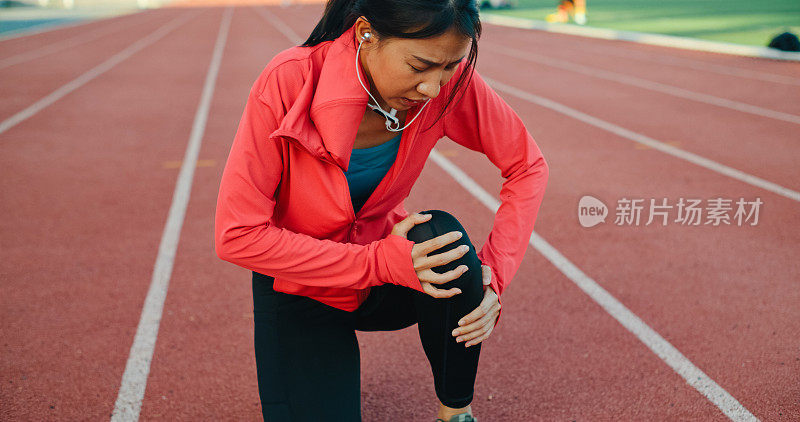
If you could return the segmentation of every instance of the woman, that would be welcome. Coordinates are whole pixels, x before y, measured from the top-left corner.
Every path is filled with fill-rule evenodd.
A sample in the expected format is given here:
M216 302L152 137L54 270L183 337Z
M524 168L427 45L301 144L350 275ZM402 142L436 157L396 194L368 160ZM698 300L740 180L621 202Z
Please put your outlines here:
M252 86L221 180L215 224L215 248L220 258L253 271L256 366L264 420L360 421L360 355L355 331L397 330L416 324L432 371L441 421L475 421L470 408L481 343L490 335L501 315L499 297L521 263L547 182L548 168L541 152L517 115L473 70L481 28L474 0L336 0L328 2L326 12L306 42L275 55ZM457 218L439 209L409 215L402 205L436 141L443 136L488 156L505 178L500 196L504 200L495 217L494 226L481 251L477 253Z

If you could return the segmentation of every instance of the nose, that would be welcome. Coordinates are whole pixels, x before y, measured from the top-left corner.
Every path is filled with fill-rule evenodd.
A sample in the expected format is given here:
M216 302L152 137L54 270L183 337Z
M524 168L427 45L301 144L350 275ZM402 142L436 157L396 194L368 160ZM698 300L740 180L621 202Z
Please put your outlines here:
M442 74L438 74L433 73L433 76L427 79L420 83L417 87L418 92L426 97L432 99L438 96L440 91L440 87L444 85L447 81L442 80Z

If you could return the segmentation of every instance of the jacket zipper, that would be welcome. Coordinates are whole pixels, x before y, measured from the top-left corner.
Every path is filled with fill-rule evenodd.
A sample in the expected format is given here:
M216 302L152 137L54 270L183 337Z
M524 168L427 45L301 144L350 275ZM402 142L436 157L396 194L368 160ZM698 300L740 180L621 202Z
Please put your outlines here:
M359 216L364 210L375 194L374 190L370 195L362 206L357 215L352 205L352 196L346 176L345 171L337 164L326 159L326 161L338 169L341 176L344 179L344 183L347 194L347 207L350 213L352 220L347 236L347 242L352 242L353 238L357 231L357 221ZM357 290L356 293L359 298L359 302L362 303L370 295L371 288ZM389 171L398 165L396 159ZM401 137L401 144L402 146L403 137L404 133ZM384 191L388 191L388 186ZM383 178L379 184L383 182ZM392 181L386 182L391 183Z
M348 231L347 240L348 242L352 241L353 235L356 230L356 222L358 217L356 214L352 204L352 199L348 181L347 180L344 170L335 163L330 163L336 167L344 180L344 184L347 194L347 205L351 219L350 227ZM360 211L359 209L359 214L363 209L363 205Z
M351 242L356 231L356 222L358 217L355 212L352 203L351 194L345 173L338 165L329 161L334 166L338 169L344 180L345 188L347 192L347 206L349 210L352 221L348 230L347 239L347 243ZM364 302L370 293L371 289L369 286L368 288L356 290L356 294L359 298L358 301L359 305ZM363 205L360 211L363 210Z
M387 175L397 167L402 168L410 153L406 153L400 156L401 152L411 149L409 148L403 149L405 137L413 137L416 133L417 127L412 128L413 133L407 133L405 130L401 135L401 139L399 147L398 155L395 161L387 172ZM344 170L335 163L328 161L338 168L345 180L345 184L348 194L348 206L350 210L350 213L353 219L350 230L348 233L348 241L352 240L352 234L357 230L356 221L358 216L354 211L352 204L352 199L351 194ZM361 214L362 212L372 200L375 195L374 190L362 206L358 214ZM387 192L390 186L386 186L383 192ZM386 184L390 184L395 180L391 180ZM383 182L383 178L379 184L379 185ZM407 142L411 142L410 138ZM409 119L407 115L406 120ZM417 111L418 114L421 111ZM377 199L380 199L382 196Z

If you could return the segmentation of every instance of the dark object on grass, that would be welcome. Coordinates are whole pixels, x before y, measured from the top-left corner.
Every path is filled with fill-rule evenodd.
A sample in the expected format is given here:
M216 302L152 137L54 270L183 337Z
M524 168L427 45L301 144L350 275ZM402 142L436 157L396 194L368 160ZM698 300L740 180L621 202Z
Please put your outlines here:
M785 32L776 36L772 39L768 45L768 47L778 49L784 51L800 51L800 41L796 35L790 32Z

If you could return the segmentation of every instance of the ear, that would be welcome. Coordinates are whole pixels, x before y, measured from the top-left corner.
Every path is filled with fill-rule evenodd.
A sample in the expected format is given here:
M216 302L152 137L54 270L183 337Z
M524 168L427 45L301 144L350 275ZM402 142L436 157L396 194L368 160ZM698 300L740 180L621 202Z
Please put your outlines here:
M365 42L369 42L374 36L372 32L370 23L362 15L355 21L355 32L354 34L356 46L360 43L365 33L369 33L371 34L370 38L366 39Z

